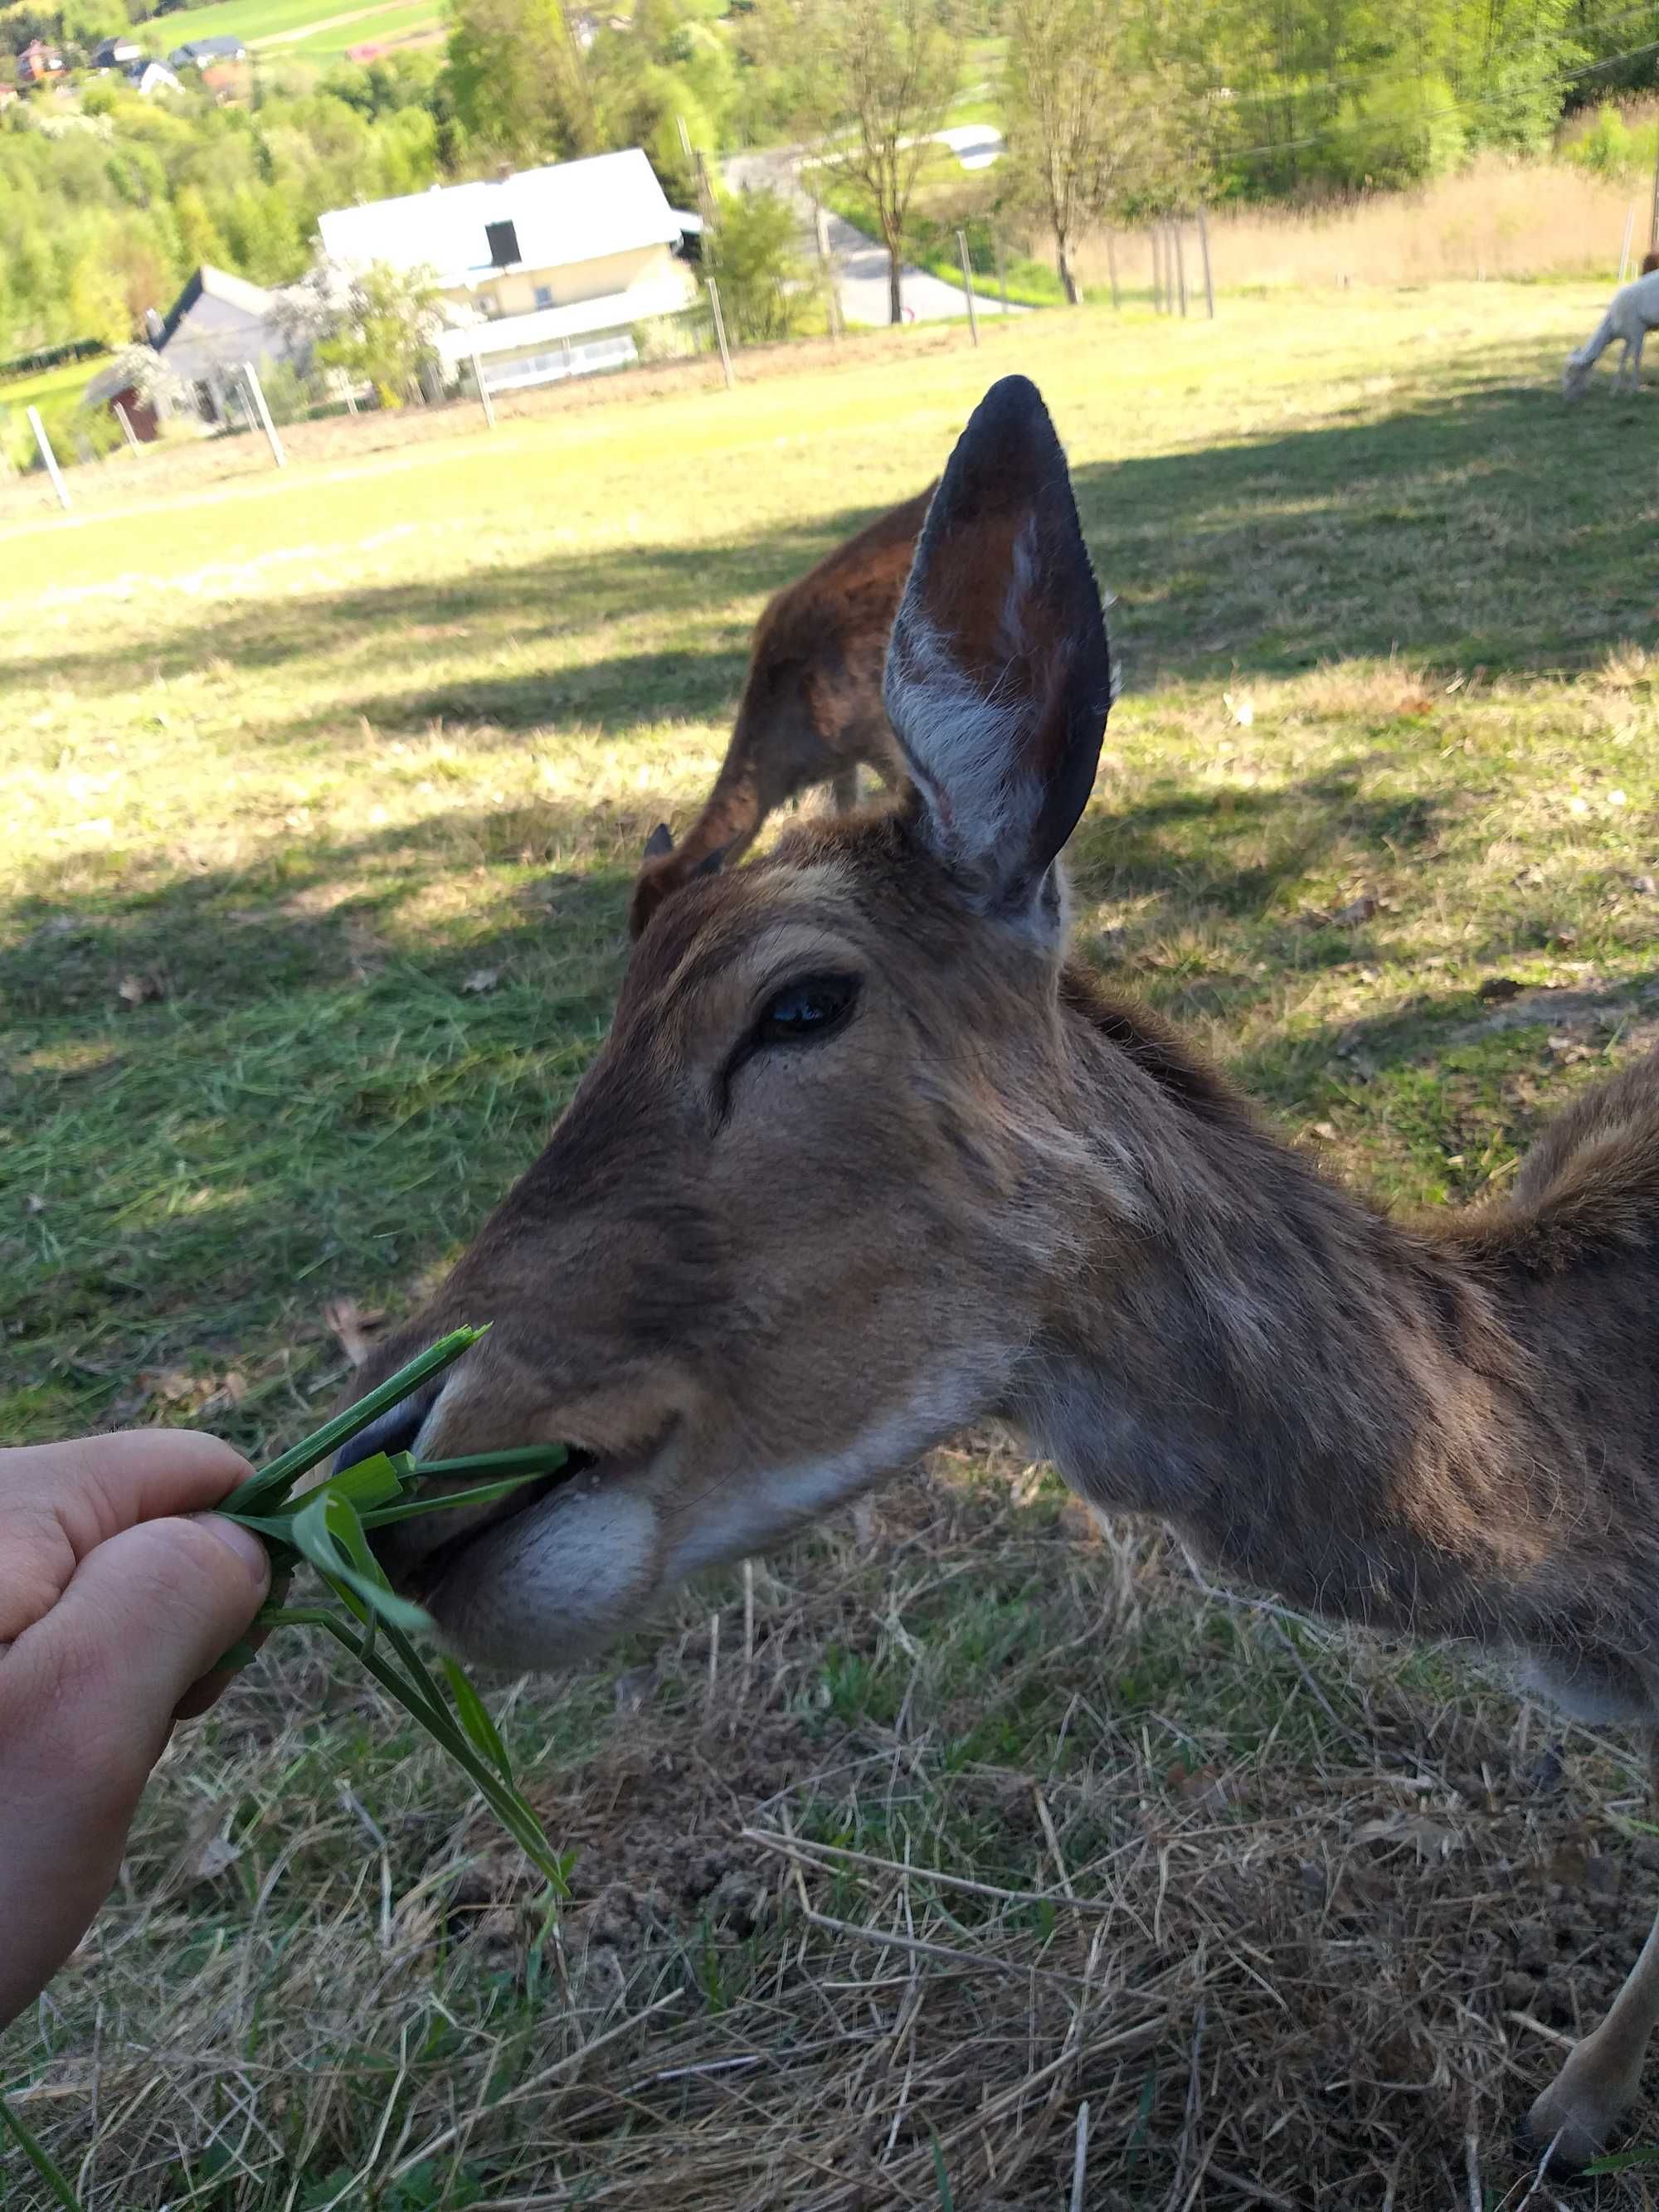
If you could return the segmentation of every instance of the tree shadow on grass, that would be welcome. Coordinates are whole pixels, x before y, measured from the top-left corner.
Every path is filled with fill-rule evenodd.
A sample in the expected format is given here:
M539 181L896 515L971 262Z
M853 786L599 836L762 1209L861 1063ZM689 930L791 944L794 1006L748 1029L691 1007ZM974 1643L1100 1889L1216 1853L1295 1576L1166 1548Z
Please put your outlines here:
M1601 393L1577 410L1565 410L1535 350L1480 362L1464 389L1387 412L1149 458L1083 463L1074 472L1080 510L1101 575L1121 597L1113 618L1133 688L1223 678L1234 670L1289 676L1322 661L1390 654L1513 672L1588 667L1617 639L1650 632L1654 592L1631 544L1659 520L1659 487L1632 488L1634 424ZM440 718L517 731L570 720L618 738L665 715L719 716L733 704L746 662L749 624L731 610L785 586L878 511L860 503L719 544L621 544L438 580L191 608L137 665L166 681L216 660L249 673L310 662L334 669L328 710L275 722L271 740L366 717L377 728L417 731ZM132 646L80 643L53 659L53 685L89 697L133 686ZM582 653L586 638L643 614L670 630L644 650ZM449 655L461 644L480 675L420 675L426 643ZM40 663L0 647L0 682L39 682ZM502 648L546 660L523 675L483 672ZM374 643L394 639L410 681L387 685Z

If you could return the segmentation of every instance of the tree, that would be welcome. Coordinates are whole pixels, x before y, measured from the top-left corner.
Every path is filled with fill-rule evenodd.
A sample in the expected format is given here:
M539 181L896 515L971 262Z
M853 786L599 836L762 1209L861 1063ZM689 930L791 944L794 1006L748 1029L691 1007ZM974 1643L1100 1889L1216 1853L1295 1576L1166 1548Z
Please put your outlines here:
M960 81L960 40L933 0L801 0L793 22L807 126L825 135L823 167L849 183L867 200L889 258L890 318L896 325L902 318L900 278L907 225L918 177Z
M514 160L563 160L597 150L596 125L584 58L562 0L455 0L448 42L448 82L458 116L470 136Z
M1017 0L1010 13L1006 93L1012 192L1042 219L1054 238L1057 270L1068 302L1076 306L1081 296L1070 258L1076 240L1146 177L1152 150L1148 100L1134 85L1128 28L1115 0Z
M721 198L719 224L713 238L713 258L725 314L742 342L753 343L787 339L797 329L808 294L805 271L799 249L799 219L790 205L775 191L764 190Z
M319 257L296 285L289 288L278 302L274 314L291 355L310 350L320 366L341 371L355 382L373 382L385 406L399 406L416 390L421 370L431 356L440 322L437 285L430 271L404 271L381 262L355 269Z

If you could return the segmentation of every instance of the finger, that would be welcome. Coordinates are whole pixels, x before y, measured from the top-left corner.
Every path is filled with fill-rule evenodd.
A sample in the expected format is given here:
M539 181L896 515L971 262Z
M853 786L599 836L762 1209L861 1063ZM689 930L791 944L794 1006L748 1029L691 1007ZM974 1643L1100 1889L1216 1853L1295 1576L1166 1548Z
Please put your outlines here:
M99 1746L116 1772L142 1779L164 1744L173 1711L247 1630L269 1587L269 1560L264 1547L252 1533L216 1516L150 1520L112 1535L82 1559L56 1607L14 1644L7 1670L21 1662L33 1686L46 1727L57 1717L93 1756Z
M0 1514L43 1505L58 1511L79 1554L136 1522L210 1509L252 1471L242 1455L217 1437L189 1429L143 1429L0 1451Z
M218 1666L191 1686L176 1708L173 1717L179 1722L199 1717L213 1705L268 1640L269 1629L252 1631L230 1648L235 1656L229 1664Z

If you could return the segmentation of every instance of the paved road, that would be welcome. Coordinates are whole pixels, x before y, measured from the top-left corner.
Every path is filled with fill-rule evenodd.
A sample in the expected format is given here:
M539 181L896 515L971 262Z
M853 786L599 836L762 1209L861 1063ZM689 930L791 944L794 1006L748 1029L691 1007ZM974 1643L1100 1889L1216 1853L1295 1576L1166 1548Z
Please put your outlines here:
M848 325L885 325L890 320L888 258L884 246L838 216L826 211L826 229L842 317ZM726 181L733 190L771 188L795 204L810 229L812 204L798 179L804 149L787 148L726 157L721 165ZM968 307L963 289L908 265L901 273L901 299L909 320L964 317ZM1000 299L975 292L975 310L983 316L1003 313ZM1020 314L1028 311L1015 305L1008 312Z

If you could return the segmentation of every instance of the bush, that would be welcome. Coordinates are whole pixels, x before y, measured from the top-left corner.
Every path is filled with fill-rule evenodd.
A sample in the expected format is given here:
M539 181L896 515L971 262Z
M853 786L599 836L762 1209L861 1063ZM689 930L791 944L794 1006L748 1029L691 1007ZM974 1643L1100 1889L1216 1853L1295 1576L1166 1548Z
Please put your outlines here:
M810 302L806 269L799 251L798 219L789 204L769 189L721 198L719 227L714 240L714 266L729 335L738 343L758 343L788 338L799 332Z

